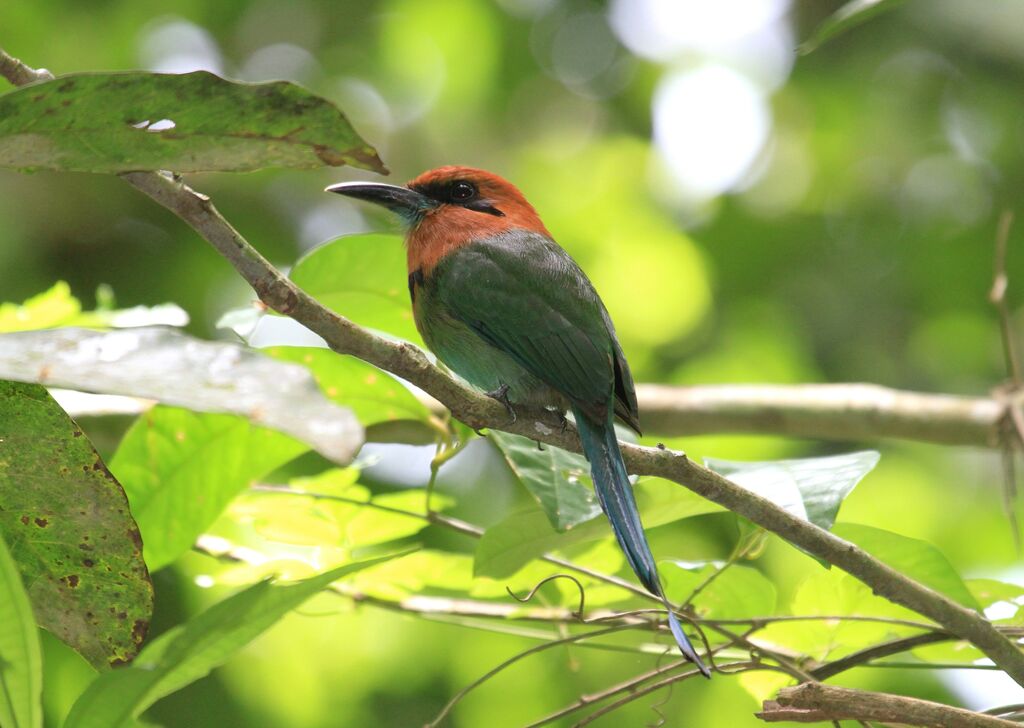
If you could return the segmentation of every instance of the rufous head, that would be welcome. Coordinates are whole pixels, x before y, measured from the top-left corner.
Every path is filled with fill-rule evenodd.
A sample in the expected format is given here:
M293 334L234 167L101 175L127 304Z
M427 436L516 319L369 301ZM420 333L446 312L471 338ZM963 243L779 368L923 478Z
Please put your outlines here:
M332 185L325 190L381 205L396 213L413 228L429 218L436 216L478 227L507 229L514 227L546 232L535 210L515 186L499 176L483 170L462 166L445 166L425 172L409 182L405 187L375 182L351 182Z
M425 172L408 183L405 187L375 182L351 182L329 186L325 190L381 205L399 215L409 226L407 238L410 270L419 269L429 270L445 254L456 247L516 229L531 231L549 235L534 208L514 185L497 175L483 170L462 166L445 166Z

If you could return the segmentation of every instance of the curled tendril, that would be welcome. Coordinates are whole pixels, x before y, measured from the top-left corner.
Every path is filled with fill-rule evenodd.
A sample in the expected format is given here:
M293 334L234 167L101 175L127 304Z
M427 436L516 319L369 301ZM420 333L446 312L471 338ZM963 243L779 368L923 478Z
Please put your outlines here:
M539 589L547 583L557 579L567 579L571 581L575 584L579 591L580 596L578 609L573 614L578 620L585 621L583 618L585 603L585 589L580 581L575 577L569 574L563 573L559 573L547 577L538 582L529 592L525 597L519 597L507 586L506 590L511 597L522 603L526 603L532 600Z

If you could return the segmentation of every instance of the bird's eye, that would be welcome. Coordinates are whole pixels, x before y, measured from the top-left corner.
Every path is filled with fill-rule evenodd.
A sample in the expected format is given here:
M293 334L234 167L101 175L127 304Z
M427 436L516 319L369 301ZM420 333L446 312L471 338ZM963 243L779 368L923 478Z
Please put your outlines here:
M475 196L477 192L475 187L472 183L462 180L453 183L451 187L450 194L452 200L458 202L463 202L469 200Z

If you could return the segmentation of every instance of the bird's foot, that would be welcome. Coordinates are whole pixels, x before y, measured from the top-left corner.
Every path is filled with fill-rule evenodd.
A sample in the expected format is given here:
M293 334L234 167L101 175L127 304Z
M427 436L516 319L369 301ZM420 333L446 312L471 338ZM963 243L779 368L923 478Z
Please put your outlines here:
M564 409L556 406L546 406L545 410L557 419L561 433L565 433L568 427L569 422Z
M511 419L510 424L514 424L517 420L517 415L508 397L509 386L503 383L495 390L486 393L486 395L498 401L503 404Z

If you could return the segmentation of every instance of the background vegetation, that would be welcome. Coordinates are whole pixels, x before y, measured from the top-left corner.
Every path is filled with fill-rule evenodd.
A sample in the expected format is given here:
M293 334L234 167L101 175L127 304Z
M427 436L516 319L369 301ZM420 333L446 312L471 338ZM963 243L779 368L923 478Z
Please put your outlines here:
M179 72L203 68L240 80L290 79L340 106L401 182L430 167L459 162L496 171L520 185L557 238L589 273L609 308L638 381L676 384L863 381L925 391L985 395L1007 378L997 317L988 300L997 216L1015 207L1024 177L1024 97L1018 91L1024 64L1024 3L909 2L798 57L794 51L840 4L761 2L681 3L627 0L606 4L567 0L174 3L173 14L158 14L148 3L44 1L0 6L0 41L11 54L55 72L140 69ZM453 694L508 657L537 643L527 636L474 629L322 595L292 613L209 676L156 704L145 718L166 726L406 726L427 723ZM0 301L21 302L64 280L86 311L104 307L113 291L118 308L174 302L188 313L186 332L205 339L238 339L216 323L225 312L250 306L252 291L190 228L111 175L0 171ZM896 442L834 443L778 437L706 435L665 442L697 459L772 460L877 448L881 462L845 501L840 518L936 544L961 576L1024 584L1024 576L1003 503L1004 480L999 451ZM283 268L337 235L395 228L374 212L319 192L328 183L374 175L344 168L192 175L188 177L265 256ZM351 523L351 515L249 495L234 502L212 531L245 543L287 543L273 553L322 566L372 552L387 535L424 544L431 552L474 553L475 542L443 528ZM569 647L535 654L468 696L452 714L453 725L520 725L658 664L658 655ZM811 594L830 607L843 597L843 581L773 537L741 567L752 572L733 597L738 616L815 610ZM687 681L603 719L607 725L640 725L665 712L668 725L761 725L752 714L781 681L717 677L710 682ZM449 514L487 528L532 503L492 448L477 440L440 472L437 491ZM844 674L843 684L981 708L1020 701L1020 688L997 670L922 670L906 655L898 667L864 667ZM255 580L261 571L193 552L154 565L155 637ZM370 444L361 451L359 486L395 505L419 506L434 446ZM650 529L655 555L691 562L726 561L747 532L731 514L707 513ZM43 632L45 724L56 726L95 673L81 657ZM120 481L132 478L128 415L77 419ZM387 596L461 593L444 572L455 561L425 560L365 588L393 590ZM256 447L265 457L247 476L280 483L324 470L324 459ZM1009 237L1010 304L1014 309L1024 277L1020 226ZM366 259L403 296L404 274L384 243ZM863 638L816 626L812 651L846 650ZM622 569L609 539L575 555L605 572ZM255 344L299 344L298 333L263 322ZM549 572L534 565L509 582L523 591ZM510 603L496 579L477 586L474 595ZM544 598L573 605L574 589L558 587ZM957 664L954 648L931 658Z

